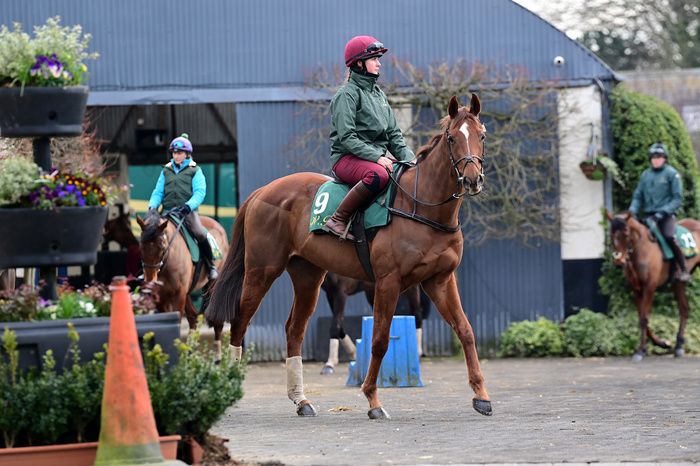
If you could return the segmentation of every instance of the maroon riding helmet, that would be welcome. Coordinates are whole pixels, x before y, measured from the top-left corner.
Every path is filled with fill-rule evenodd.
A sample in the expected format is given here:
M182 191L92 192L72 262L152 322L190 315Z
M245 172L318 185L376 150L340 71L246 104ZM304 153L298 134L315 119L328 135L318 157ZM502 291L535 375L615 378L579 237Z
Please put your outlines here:
M358 61L381 56L387 52L388 50L382 43L372 36L355 36L346 43L344 55L346 67L349 67Z

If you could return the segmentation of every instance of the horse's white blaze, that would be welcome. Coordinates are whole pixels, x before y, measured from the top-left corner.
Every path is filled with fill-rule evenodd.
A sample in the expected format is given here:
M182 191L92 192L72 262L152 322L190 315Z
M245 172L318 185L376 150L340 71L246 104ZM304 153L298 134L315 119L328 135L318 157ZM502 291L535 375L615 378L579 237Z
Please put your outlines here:
M459 131L463 133L467 141L468 144L469 142L469 131L467 123L464 123L460 126Z

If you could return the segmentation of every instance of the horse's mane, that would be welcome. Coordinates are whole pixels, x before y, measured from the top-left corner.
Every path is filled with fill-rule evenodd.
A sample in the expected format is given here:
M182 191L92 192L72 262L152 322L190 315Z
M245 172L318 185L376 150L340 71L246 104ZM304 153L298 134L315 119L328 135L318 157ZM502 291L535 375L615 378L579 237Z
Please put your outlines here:
M416 153L416 157L419 158L428 154L438 145L449 126L452 120L450 119L449 114L440 120L439 123L441 130L440 132L431 138L429 142L418 149ZM474 115L470 112L468 107L461 107L458 112L458 114L454 120L453 126L459 126L470 119L475 121L479 126L481 131L485 132L485 126L479 121L478 117Z
M158 236L159 232L158 227L160 223L161 218L159 213L154 209L150 209L147 214L144 221L145 225L142 232L141 239L142 242L147 242L152 241Z

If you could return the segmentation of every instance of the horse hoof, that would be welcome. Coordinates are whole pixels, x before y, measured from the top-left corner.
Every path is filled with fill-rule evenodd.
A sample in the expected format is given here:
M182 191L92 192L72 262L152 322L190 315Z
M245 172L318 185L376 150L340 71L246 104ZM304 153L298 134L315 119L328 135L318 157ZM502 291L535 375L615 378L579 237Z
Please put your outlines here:
M378 419L391 419L390 415L381 407L376 407L378 408L373 408L368 411L368 414L369 418L373 420Z
M322 375L330 375L334 373L334 369L333 366L328 365L324 365L320 373Z
M219 365L221 364L221 359L215 359L214 362L214 364L218 366Z
M313 417L317 416L317 412L313 405L311 403L307 402L302 404L298 405L297 409L296 413L297 411L298 416L307 417Z
M684 356L685 354L685 352L683 348L676 348L674 352L674 356L677 358L680 358Z
M487 400L482 400L474 398L473 401L473 408L479 413L486 416L489 416L493 415L492 407L491 406L491 402Z
M671 349L672 347L671 342L667 340L661 340L658 346L663 349Z
M644 354L640 352L636 352L632 357L632 361L635 362L640 362L643 360L644 356Z

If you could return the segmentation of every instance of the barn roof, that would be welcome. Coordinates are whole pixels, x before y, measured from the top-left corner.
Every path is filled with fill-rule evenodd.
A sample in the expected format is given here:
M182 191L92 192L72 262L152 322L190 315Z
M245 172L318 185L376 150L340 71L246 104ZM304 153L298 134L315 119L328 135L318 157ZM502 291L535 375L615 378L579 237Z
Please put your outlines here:
M305 88L308 76L320 68L343 70L342 53L346 41L354 35L371 34L389 46L391 55L420 67L443 61L453 62L460 59L479 62L505 73L515 69L523 71L530 80L555 81L567 86L617 79L613 71L588 50L533 13L510 0L355 0L351 1L327 0L148 0L91 1L59 0L8 0L0 3L0 17L4 23L20 21L26 30L45 21L49 16L60 15L65 25L80 24L93 35L92 48L102 56L89 64L92 105L113 105L157 103L288 101L311 99L324 96ZM563 66L554 66L555 56L565 57Z

